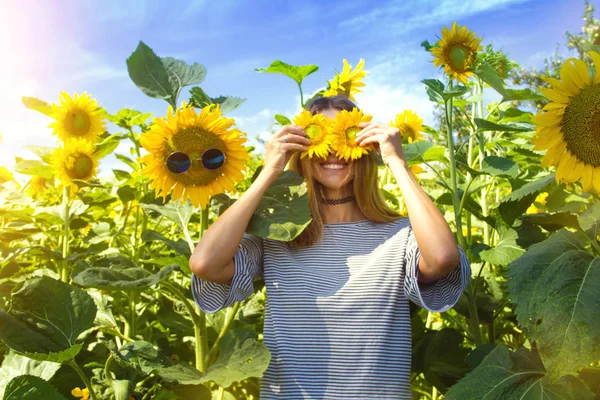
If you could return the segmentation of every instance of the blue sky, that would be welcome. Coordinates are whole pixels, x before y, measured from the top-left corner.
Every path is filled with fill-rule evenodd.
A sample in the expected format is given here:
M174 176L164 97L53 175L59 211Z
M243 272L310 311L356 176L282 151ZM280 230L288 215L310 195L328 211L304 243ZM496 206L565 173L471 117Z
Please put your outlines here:
M37 1L26 0L4 5L0 23L0 49L5 58L0 68L0 132L3 136L0 164L12 166L15 155L28 158L33 156L20 146L27 144L54 146L55 140L48 128L49 118L21 106L20 96L33 96L56 103L59 91L91 93L111 114L126 106L164 117L167 105L164 101L147 97L129 80L125 60L142 40L160 56L173 56L189 63L198 62L207 67L208 75L202 86L210 95L234 95L249 99L241 108L230 113L254 144L254 137L266 138L275 113L292 115L298 111L299 96L294 82L283 76L255 72L254 68L267 66L276 58L291 64L316 64L321 68L304 82L305 93L310 93L325 85L341 67L344 57L354 66L363 57L368 74L364 94L357 97L360 106L384 123L404 109L414 109L429 123L433 123L431 106L420 79L441 76L420 44L425 39L436 41L442 27L456 21L483 37L482 45L491 43L525 66L541 66L544 57L553 54L556 42L566 55L564 31L580 32L584 1L566 0L503 0L339 1L188 1L77 1L73 0ZM109 175L115 159L108 159L101 168L103 175ZM188 98L186 90L179 101ZM591 3L600 8L599 0Z

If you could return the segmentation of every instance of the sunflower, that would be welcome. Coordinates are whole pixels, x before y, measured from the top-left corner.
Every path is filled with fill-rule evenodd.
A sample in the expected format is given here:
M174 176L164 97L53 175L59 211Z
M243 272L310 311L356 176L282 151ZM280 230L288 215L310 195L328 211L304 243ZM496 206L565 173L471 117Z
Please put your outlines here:
M140 171L153 180L151 187L157 190L157 195L165 198L171 192L173 200L179 199L183 203L188 197L194 206L204 209L213 195L229 190L235 190L235 183L243 179L246 161L251 157L243 145L246 141L245 133L233 128L234 120L223 116L218 105L207 105L197 114L194 108L183 103L182 108L174 113L172 107L168 109L166 118L155 118L151 129L142 135L141 144L150 153L138 159L147 165ZM170 171L166 160L174 153L185 154L191 163L185 172L177 173ZM210 169L204 166L203 155L210 149L220 155L223 164L213 165Z
M433 61L436 67L443 66L445 72L448 76L466 84L468 77L473 75L471 69L477 58L477 52L483 49L479 44L482 39L478 37L475 37L475 33L468 30L466 26L460 27L455 20L450 31L446 26L442 30L442 38L437 42L438 46L431 49L432 55L436 57Z
M82 138L95 143L99 134L105 131L105 123L102 117L101 111L95 99L85 92L80 95L75 93L73 98L65 92L61 92L60 97L60 105L52 104L52 117L56 120L50 126L61 140L65 141L71 138Z
M27 190L27 194L32 198L36 198L42 195L46 189L48 184L48 179L40 176L34 175L29 182Z
M593 189L600 194L600 54L592 51L589 53L595 65L595 76L591 78L588 67L583 61L571 58L565 61L560 70L560 79L544 78L553 88L540 88L541 92L550 100L531 120L538 126L532 140L535 150L548 149L540 164L544 167L556 166L556 182L570 183L581 179L584 192Z
M75 397L81 398L81 400L88 400L90 396L89 390L87 387L83 389L76 387L71 392L71 394Z
M363 91L359 88L366 86L361 80L368 72L363 71L364 63L362 57L353 72L351 67L346 59L343 60L344 65L341 73L336 73L335 79L328 81L329 87L322 96L329 97L342 94L346 96L351 100L355 100L354 95Z
M53 169L54 176L61 182L62 186L71 186L71 195L74 195L77 189L77 185L72 185L74 179L79 180L88 180L92 178L97 174L98 164L98 157L94 154L95 148L94 143L80 138L67 140L63 143L63 147L56 148L52 154L50 162Z
M331 136L328 134L330 126L332 122L331 119L320 113L314 114L307 110L303 110L299 115L294 118L293 122L304 130L312 143L308 146L308 150L301 153L301 159L307 156L312 157L315 155L320 158L327 158L332 143L331 140Z
M414 112L410 110L406 110L401 113L396 115L395 121L391 121L389 125L399 129L402 137L402 139L408 139L408 143L419 141L421 141L425 136L421 133L423 120Z
M338 158L346 160L351 159L358 159L364 154L368 154L368 151L373 149L373 143L363 147L355 143L357 133L363 129L358 126L360 122L369 122L373 119L371 115L364 114L355 107L351 112L343 110L336 114L336 117L331 127L332 142L332 146L335 151Z

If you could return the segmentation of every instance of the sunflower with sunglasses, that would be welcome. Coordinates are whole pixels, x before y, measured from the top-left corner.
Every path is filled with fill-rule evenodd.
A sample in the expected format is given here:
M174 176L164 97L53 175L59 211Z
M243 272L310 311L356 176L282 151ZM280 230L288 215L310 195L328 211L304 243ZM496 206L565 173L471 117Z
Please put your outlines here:
M245 163L251 156L243 145L247 140L244 133L234 127L234 119L223 117L218 104L212 104L202 108L198 114L193 107L184 103L180 109L174 111L170 106L165 118L155 118L151 129L142 135L139 142L150 153L138 159L145 164L141 172L152 180L151 187L156 190L156 196L165 198L170 193L172 201L179 199L182 203L189 198L194 207L206 208L212 196L230 190L235 190L235 183L244 179Z

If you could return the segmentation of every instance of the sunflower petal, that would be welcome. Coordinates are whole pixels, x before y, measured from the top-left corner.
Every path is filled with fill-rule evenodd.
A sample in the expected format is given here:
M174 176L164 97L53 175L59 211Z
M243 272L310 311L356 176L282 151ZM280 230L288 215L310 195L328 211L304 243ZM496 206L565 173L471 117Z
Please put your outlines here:
M593 187L597 194L600 194L600 167L595 167L593 173Z
M576 59L570 59L574 64L574 74L577 74L577 80L583 84L583 87L587 87L591 85L592 81L589 72L589 68L582 60Z
M584 170L582 176L582 190L585 192L589 192L593 187L593 180L594 168L593 166L588 164L589 165L585 165Z
M561 103L567 103L570 101L569 97L563 95L556 90L547 88L539 88L540 92L551 101Z
M596 52L592 51L591 50L588 54L590 55L594 63L595 67L595 74L592 85L593 84L594 85L600 84L600 54Z

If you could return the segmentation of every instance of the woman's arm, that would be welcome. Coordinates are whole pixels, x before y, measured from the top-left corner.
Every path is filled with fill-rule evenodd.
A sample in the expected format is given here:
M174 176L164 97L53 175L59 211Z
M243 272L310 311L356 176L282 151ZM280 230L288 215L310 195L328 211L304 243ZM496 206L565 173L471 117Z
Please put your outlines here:
M444 217L418 183L404 159L397 158L390 160L387 164L393 173L400 189L405 202L412 227L421 255L419 262L419 282L430 282L438 279L445 275L458 266L460 261L460 255L456 241Z
M265 192L283 171L293 151L306 151L310 140L306 138L306 133L296 126L292 125L287 125L282 128L269 139L266 148L265 160L262 171L247 191L240 196L205 232L190 258L189 263L190 269L198 278L219 283L227 283L232 281L235 272L234 257L250 220L260 201Z
M410 221L421 255L419 259L419 282L429 282L434 281L444 276L458 266L460 262L460 255L457 243L444 217L421 187L411 172L404 158L401 135L398 128L375 122L360 123L359 126L364 129L357 134L356 143L362 146L373 144L380 153L385 164L392 170L401 191L406 204Z

